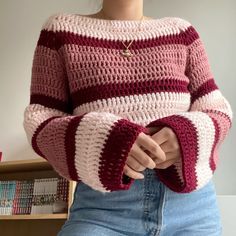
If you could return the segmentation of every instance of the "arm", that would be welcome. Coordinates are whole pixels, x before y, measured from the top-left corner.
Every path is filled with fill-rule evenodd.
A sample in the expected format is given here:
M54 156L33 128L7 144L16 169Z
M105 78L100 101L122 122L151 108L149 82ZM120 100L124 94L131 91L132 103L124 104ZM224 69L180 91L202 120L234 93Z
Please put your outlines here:
M27 136L28 141L36 153L47 160L60 175L69 180L82 181L94 189L103 192L128 189L134 180L123 174L123 169L129 152L139 133L145 130L145 127L138 125L111 113L107 112L90 112L79 115L73 115L65 64L59 50L59 42L54 31L47 28L53 28L53 18L50 18L42 27L33 58L30 94L30 101L24 112L24 117L23 126Z
M190 26L187 36L186 34L187 54L186 75L189 79L189 89L191 96L191 102L189 110L185 112L181 112L165 117L153 121L145 127L157 126L162 127L166 126L171 128L175 133L178 139L181 150L181 159L173 165L165 169L158 169L156 170L159 177L169 188L176 192L190 192L202 188L211 178L217 166L219 147L226 137L232 125L232 110L229 103L222 94L213 77L206 52L203 42L200 38L198 33L194 27Z

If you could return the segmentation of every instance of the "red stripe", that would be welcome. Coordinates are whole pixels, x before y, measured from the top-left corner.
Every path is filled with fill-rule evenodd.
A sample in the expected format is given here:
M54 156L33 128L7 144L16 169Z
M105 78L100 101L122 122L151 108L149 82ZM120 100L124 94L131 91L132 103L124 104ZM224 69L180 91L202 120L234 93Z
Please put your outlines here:
M218 114L218 115L223 117L227 119L229 121L230 125L231 128L232 124L232 121L230 117L225 113L221 111L212 109L204 109L206 110L201 110L201 111L206 113L210 113L210 112L214 114Z
M167 185L171 190L178 192L190 192L196 189L197 183L197 177L195 173L195 167L197 160L197 153L198 155L197 145L198 141L196 129L195 128L189 119L176 115L173 115L166 117L150 122L146 127L156 126L169 127L175 132L177 137L179 141L182 159L182 168L183 170L184 186L178 178L177 172L173 166L165 169L155 169L157 174L161 181Z
M48 96L41 94L30 94L30 104L39 104L44 106L47 107L59 110L66 113L72 114L72 105L70 101L68 102L62 101L58 99L54 98L50 96Z
M123 45L120 40L116 40L99 38L85 35L81 35L77 33L62 31L64 30L56 31L50 31L43 29L41 31L40 36L38 41L38 45L45 46L49 48L58 50L61 47L66 44L70 44L82 46L90 46L104 48L119 49L123 49ZM156 47L161 45L176 44L189 45L194 41L199 38L199 33L192 27L194 26L189 26L184 32L183 30L178 34L172 35L166 35L158 36L154 38L134 40L130 48L131 49L140 49L145 48Z
M114 123L114 124L107 139L102 152L99 167L99 178L104 186L108 189L113 191L123 189L129 189L130 185L133 183L134 179L130 178L127 176L122 174L128 153L132 146L138 135L142 131L146 133L147 129L134 123L132 123L125 119L121 119Z
M31 142L32 142L31 144L35 152L40 156L47 160L46 156L42 153L37 144L37 138L40 132L48 123L57 118L61 116L54 116L52 117L51 117L48 119L42 122L37 128L34 134L33 134Z
M56 32L48 30L43 29L43 30L40 31L40 33L37 44L38 45L44 46L49 48L53 50L58 50L62 45L60 41L59 41L57 36L58 34L58 32Z
M75 162L75 141L77 128L83 116L75 116L74 118L70 120L66 130L65 139L65 143L66 157L69 173L70 176L72 180L77 181L79 180L79 177L76 170L74 160Z
M192 93L191 100L191 104L201 97L208 94L209 93L214 91L215 90L219 89L215 82L213 78L212 78L208 80L201 85L196 91Z
M155 92L168 92L185 93L189 93L188 87L188 82L169 78L171 79L160 79L144 81L133 82L129 83L105 84L95 86L81 89L71 95L72 97L73 109L85 103L91 102L95 101L99 99L106 99L114 97L127 96L138 94L145 94Z

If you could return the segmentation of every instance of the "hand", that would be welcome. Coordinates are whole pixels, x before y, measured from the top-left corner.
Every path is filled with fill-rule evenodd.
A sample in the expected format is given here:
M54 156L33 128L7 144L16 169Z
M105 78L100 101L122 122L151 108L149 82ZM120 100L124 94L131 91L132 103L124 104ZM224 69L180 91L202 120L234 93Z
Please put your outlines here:
M179 143L177 137L172 129L168 127L149 127L148 129L151 136L155 142L157 142L165 153L166 159L166 160L158 164L157 163L155 168L160 169L165 169L172 165L181 159L181 155ZM153 158L154 158L152 154L148 154ZM148 149L147 152L149 153Z
M158 162L162 162L162 161L166 160L165 154L164 152L156 142L151 137L151 136L141 132L138 136L131 149L128 155L125 166L124 167L124 173L128 176L135 179L139 179L144 177L142 173L139 172L142 171L147 168L151 169L155 168L156 164L152 158L143 150L145 149L149 151Z

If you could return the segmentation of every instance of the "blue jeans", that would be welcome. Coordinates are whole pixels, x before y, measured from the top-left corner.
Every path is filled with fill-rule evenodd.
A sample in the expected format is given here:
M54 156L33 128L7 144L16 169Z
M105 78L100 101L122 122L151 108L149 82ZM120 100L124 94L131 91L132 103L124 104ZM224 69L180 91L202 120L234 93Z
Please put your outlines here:
M143 170L144 179L138 179L134 181L129 190L122 190L104 193L94 190L90 187L82 182L77 183L74 195L74 199L70 209L70 216L62 227L57 236L152 236L218 236L222 235L222 228L220 214L216 198L215 188L212 180L204 187L194 192L188 193L178 193L174 192L165 186L159 179L153 169L147 169Z

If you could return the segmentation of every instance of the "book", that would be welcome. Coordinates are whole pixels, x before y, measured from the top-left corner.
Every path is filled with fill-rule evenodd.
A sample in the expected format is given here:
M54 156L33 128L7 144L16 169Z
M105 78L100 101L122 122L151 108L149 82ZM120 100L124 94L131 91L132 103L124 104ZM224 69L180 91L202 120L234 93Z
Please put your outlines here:
M36 214L42 214L63 213L67 211L69 186L69 181L64 178L61 177L57 178L42 178L30 180L10 180L0 181L0 215L13 215Z

